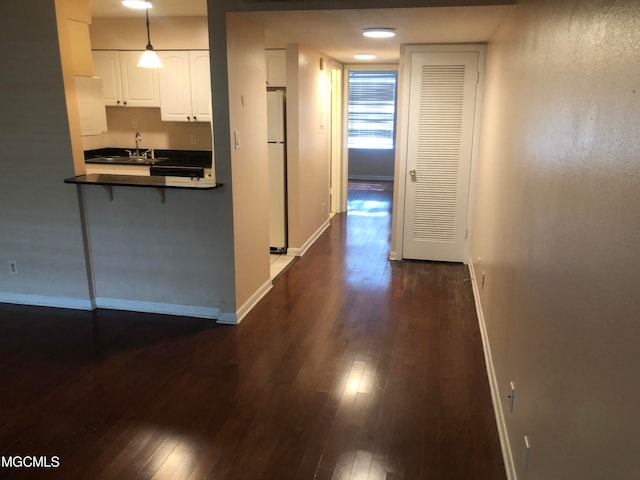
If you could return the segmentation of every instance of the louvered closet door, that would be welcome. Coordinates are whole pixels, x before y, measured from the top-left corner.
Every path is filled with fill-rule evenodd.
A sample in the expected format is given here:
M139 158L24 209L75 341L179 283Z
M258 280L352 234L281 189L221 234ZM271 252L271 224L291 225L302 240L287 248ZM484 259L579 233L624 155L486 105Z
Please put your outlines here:
M411 70L407 168L404 227L403 258L415 259L460 262L464 261L467 211L478 67L478 54L473 52L456 53L412 53Z

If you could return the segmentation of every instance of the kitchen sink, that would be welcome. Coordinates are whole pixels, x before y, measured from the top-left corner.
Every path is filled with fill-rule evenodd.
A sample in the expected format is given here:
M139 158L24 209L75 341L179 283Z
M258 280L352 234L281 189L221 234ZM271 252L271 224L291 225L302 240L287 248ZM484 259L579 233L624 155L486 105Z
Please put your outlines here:
M88 160L92 163L108 163L131 164L153 164L160 160L164 160L168 158L163 157L153 158L149 158L141 156L108 156L106 157L101 157L95 158Z

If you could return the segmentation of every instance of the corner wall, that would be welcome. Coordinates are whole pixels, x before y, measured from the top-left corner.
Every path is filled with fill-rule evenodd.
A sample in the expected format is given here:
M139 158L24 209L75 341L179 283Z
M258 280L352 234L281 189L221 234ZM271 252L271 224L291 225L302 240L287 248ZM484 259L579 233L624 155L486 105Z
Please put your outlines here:
M329 188L331 123L331 81L329 68L320 71L321 54L301 45L287 45L287 155L288 195L288 231L290 252L301 255L329 223ZM324 65L329 65L328 59L324 57Z
M0 84L0 206L0 301L91 308L77 193L74 187L63 183L63 179L74 175L74 163L63 79L54 1L26 0L22 2L1 2L0 7L0 57L3 63ZM18 263L18 274L10 274L8 265L11 260Z
M229 110L230 142L234 146L231 150L231 167L233 182L233 201L236 301L239 320L271 286L269 262L269 218L267 128L267 112L264 32L262 28L233 14L227 14L227 43L229 90ZM235 148L235 132L239 132L239 148Z
M640 242L640 171L639 152L640 79L640 12L635 1L576 0L562 2L522 1L489 44L485 101L470 259L477 278L485 274L484 289L478 279L479 295L490 346L499 396L518 478L530 480L569 479L633 479L640 475L637 459L640 442L633 426L640 424L637 405L640 394L637 378L640 298L637 291L640 262L636 249ZM523 438L527 434L532 445L526 477L522 462ZM507 396L509 381L516 382L514 413L509 413Z

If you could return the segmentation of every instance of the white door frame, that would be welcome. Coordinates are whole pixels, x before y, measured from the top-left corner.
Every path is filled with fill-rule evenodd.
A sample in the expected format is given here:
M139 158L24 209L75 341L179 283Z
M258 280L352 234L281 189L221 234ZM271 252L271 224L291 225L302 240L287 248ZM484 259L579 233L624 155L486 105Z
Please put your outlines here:
M413 53L478 52L478 70L479 74L472 143L472 153L467 215L467 233L464 252L465 263L469 263L470 251L470 241L472 233L472 219L474 208L479 145L480 127L482 112L486 56L486 44L456 44L454 45L405 45L401 46L398 89L397 135L396 142L396 166L394 176L394 195L392 217L392 229L391 250L389 256L390 260L403 260L404 225L408 140L408 127L409 106L411 57Z
M343 132L343 70L342 66L332 66L330 71L331 73L331 159L330 176L331 180L330 193L331 196L330 209L331 214L346 211L346 207L342 209L343 187L343 147L344 143Z
M349 87L348 89L349 73L352 70L398 70L398 79L400 79L399 65L395 64L361 64L353 65L349 64L344 66L342 78L343 78L342 87L342 116L341 121L342 129L341 164L339 168L340 173L339 194L339 203L336 204L338 208L337 212L347 212L348 188L348 101ZM398 162L397 149L396 145L396 156L394 162ZM396 123L398 113L396 110Z

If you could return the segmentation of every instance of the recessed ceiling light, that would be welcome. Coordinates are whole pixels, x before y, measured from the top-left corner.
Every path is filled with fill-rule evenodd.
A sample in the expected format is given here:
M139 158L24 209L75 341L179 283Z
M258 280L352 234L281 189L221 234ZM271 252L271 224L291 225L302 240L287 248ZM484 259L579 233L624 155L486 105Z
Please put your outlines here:
M146 0L123 0L122 3L125 6L129 8L138 9L147 9L152 8L152 5L150 1Z
M396 35L395 29L383 27L384 28L367 28L363 30L363 36L371 38L390 38Z
M354 57L355 59L360 60L372 60L376 58L376 56L372 54L355 54Z

